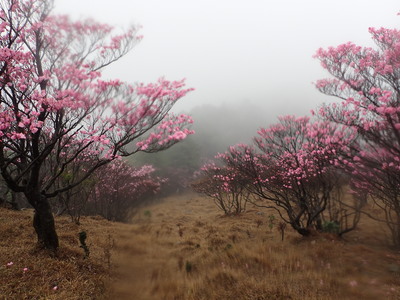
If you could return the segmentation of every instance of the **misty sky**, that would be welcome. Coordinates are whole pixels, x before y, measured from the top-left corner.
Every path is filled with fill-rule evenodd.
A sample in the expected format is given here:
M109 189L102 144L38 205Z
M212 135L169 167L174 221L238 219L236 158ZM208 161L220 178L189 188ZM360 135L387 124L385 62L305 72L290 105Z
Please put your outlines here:
M153 82L162 75L171 80L187 78L187 85L197 89L182 100L176 109L185 110L204 104L227 104L241 102L250 102L277 114L307 114L309 110L324 101L329 101L327 97L316 91L312 84L316 80L327 76L317 61L311 57L319 47L333 46L349 41L362 45L372 45L368 32L368 27L400 27L400 16L396 16L400 8L400 3L395 0L368 1L364 0L289 0L283 1L255 0L75 0L55 0L56 11L78 17L91 17L121 27L126 27L130 24L139 24L143 26L142 32L144 39L129 54L109 69L105 75L131 82Z

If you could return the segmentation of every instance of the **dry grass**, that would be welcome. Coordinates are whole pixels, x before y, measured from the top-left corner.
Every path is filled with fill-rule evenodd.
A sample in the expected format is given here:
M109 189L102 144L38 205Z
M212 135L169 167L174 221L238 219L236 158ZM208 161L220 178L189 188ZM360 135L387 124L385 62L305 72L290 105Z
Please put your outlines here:
M107 222L99 218L82 218L82 226L73 225L66 217L56 219L61 243L59 257L51 258L45 253L35 251L33 247L35 236L31 226L32 212L14 212L0 209L0 228L2 236L0 242L0 299L99 299L166 300L259 299L400 299L400 253L390 249L386 243L387 237L383 227L367 218L363 219L358 230L348 234L343 241L327 234L303 238L288 228L282 242L276 223L271 231L268 225L270 212L250 207L247 212L237 217L224 217L214 206L211 200L195 195L181 195L144 208L133 220L133 224L127 225ZM90 260L83 259L83 250L79 248L78 233L85 229L88 234L88 245L91 251ZM12 267L5 266L12 261Z
M176 300L225 299L369 299L400 299L400 255L387 246L384 227L366 218L363 219L358 230L347 235L344 240L340 240L331 235L321 235L308 238L303 238L288 228L283 243L276 225L270 230L268 226L268 217L272 212L250 208L246 213L236 217L225 217L215 208L210 200L194 195L186 195L165 200L161 203L147 207L136 217L128 235L118 245L121 280L114 283L115 299L172 299Z
M107 252L111 247L107 237L118 229L127 226L122 224L114 224L97 217L83 218L81 226L70 222L69 218L65 217L57 218L56 224L60 239L60 250L57 256L52 258L49 254L42 251L38 251L35 247L36 236L32 227L33 211L25 211L17 212L4 209L0 209L0 230L1 234L0 245L0 299L30 299L66 299L70 300L77 299L108 299L109 291L107 285L112 269L108 262ZM79 246L78 233L84 230L88 233L87 243L91 252L89 259L84 259L84 252ZM11 261L13 265L7 266Z

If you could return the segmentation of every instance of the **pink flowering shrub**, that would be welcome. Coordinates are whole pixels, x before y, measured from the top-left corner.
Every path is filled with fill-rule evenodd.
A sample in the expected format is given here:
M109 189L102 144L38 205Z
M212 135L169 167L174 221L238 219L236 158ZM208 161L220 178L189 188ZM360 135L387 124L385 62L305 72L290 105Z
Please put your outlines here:
M123 160L119 159L99 169L93 176L94 183L90 193L83 213L87 215L100 215L111 221L129 221L129 218L134 214L136 209L145 202L146 196L153 195L159 191L160 187L166 180L153 176L154 168L148 165L140 167L133 167Z
M325 119L347 127L357 133L357 140L347 152L343 154L343 159L339 162L342 167L351 172L353 192L359 195L367 195L384 211L385 221L392 234L392 239L395 246L400 246L400 208L399 204L400 194L400 30L381 28L380 29L370 28L369 31L376 45L374 48L359 46L349 43L326 49L319 49L315 55L320 61L322 66L329 72L333 79L319 80L315 86L323 93L340 99L339 103L322 106L318 112L319 116Z
M213 162L202 167L200 174L197 176L200 177L191 184L192 189L213 199L218 208L222 210L227 215L238 215L246 210L246 205L250 197L250 193L246 186L246 183L243 177L242 177L227 165L218 166ZM219 156L216 157L218 160Z
M338 157L338 153L347 147L354 137L354 133L345 130L328 122L311 122L308 117L301 117L285 116L279 118L279 123L258 131L259 135L253 139L257 148L245 145L239 145L231 148L225 153L218 156L224 167L220 168L211 165L205 170L228 170L229 176L217 174L214 178L220 180L216 190L228 190L232 179L256 197L260 201L253 201L256 205L271 208L276 210L284 222L288 223L302 235L308 235L313 230L322 230L324 223L333 222L338 226L338 235L354 229L359 219L359 212L358 207L345 205L341 198L345 180L335 165Z

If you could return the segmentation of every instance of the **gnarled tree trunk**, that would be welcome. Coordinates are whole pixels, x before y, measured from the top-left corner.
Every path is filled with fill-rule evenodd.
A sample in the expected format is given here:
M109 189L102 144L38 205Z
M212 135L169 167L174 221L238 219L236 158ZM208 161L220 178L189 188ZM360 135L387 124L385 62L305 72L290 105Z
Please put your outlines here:
M33 222L34 227L37 235L39 247L47 249L55 252L59 246L59 242L55 227L54 217L52 213L50 204L47 198L39 193L34 193L26 196L30 204L34 207L35 211Z

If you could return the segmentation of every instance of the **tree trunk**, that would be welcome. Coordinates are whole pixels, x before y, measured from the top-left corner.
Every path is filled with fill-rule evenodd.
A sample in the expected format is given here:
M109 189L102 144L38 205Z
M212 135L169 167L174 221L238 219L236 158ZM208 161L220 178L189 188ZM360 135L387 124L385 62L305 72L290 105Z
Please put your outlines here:
M10 190L11 194L11 201L9 202L12 207L12 209L17 210L19 210L19 207L17 201L17 194L15 192L11 191Z
M28 200L30 204L34 207L35 211L33 222L34 227L37 235L39 247L47 249L55 252L59 246L58 236L55 229L55 224L54 219L48 199L44 196L38 193L37 196L31 195L27 195Z
M308 228L306 228L302 227L299 223L295 222L291 222L290 224L294 230L295 229L300 235L305 236L309 236L311 232Z
M299 228L297 229L296 229L299 234L303 236L308 236L312 233L311 232L309 229L303 228Z

